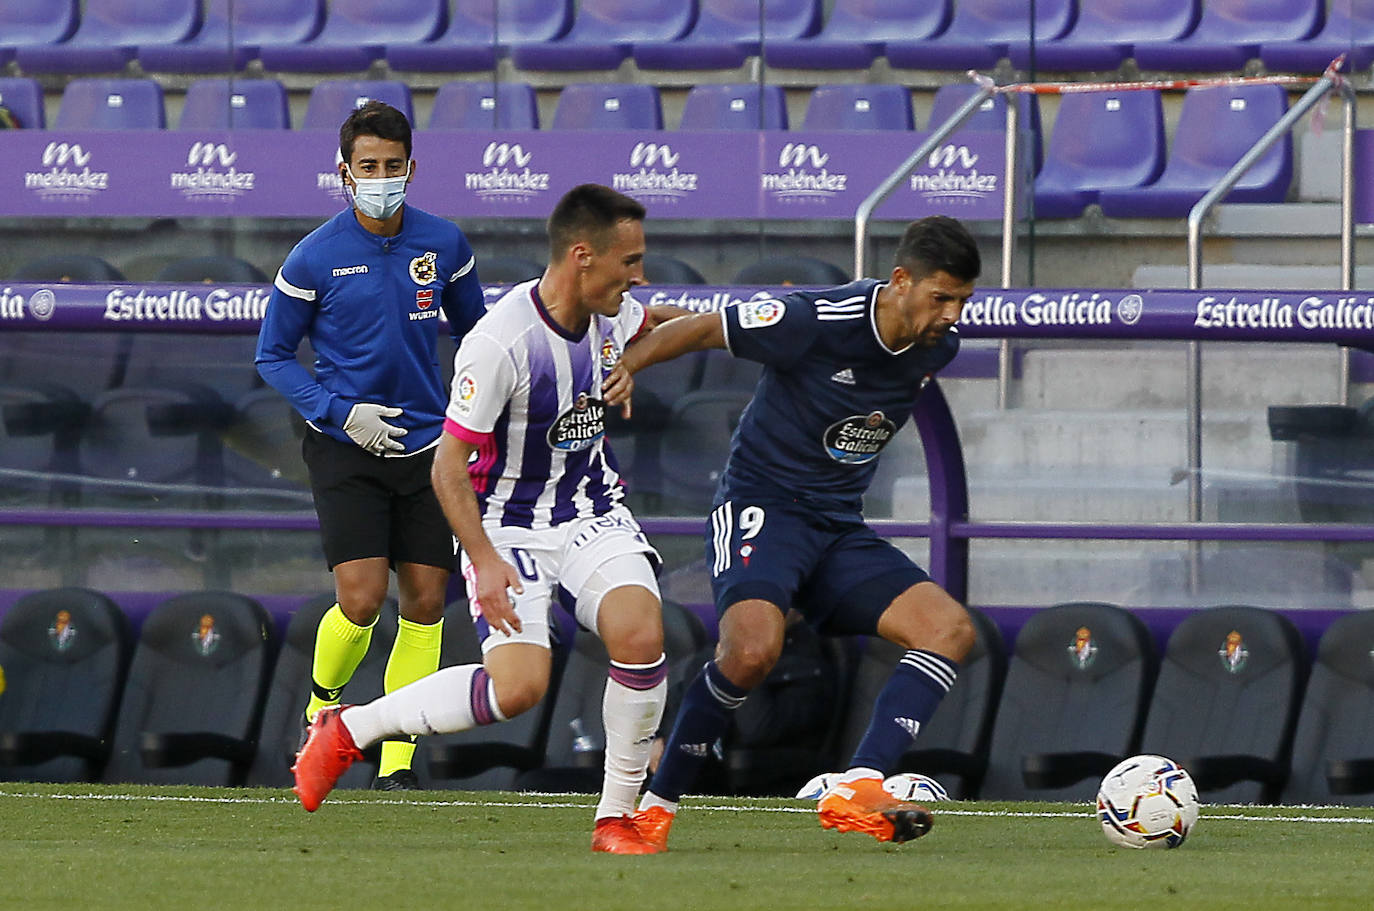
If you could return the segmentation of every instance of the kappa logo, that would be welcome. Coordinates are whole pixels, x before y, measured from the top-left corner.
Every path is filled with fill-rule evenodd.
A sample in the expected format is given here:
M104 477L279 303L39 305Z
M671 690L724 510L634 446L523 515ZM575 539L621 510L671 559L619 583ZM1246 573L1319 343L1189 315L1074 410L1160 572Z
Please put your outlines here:
M484 151L482 161L484 167L502 167L512 164L518 167L526 167L532 159L532 155L524 151L520 145L515 143L493 142L487 145Z
M809 163L811 167L819 168L824 167L829 159L829 155L823 152L815 145L796 143L785 143L780 152L778 162L780 167L804 167Z
M236 162L237 153L230 150L228 146L223 143L217 143L196 141L188 149L187 166L211 167L217 163L222 167L230 167Z
M844 368L831 376L830 379L834 382L847 385L856 385L856 380L851 368Z
M929 166L933 168L949 168L957 165L964 168L974 168L980 157L965 146L956 146L951 143L938 148L930 153L928 160Z
M680 156L672 151L667 144L647 143L636 143L631 152L629 164L633 167L652 167L659 165L666 167L673 167L677 165Z
M42 156L42 164L46 167L55 165L60 166L71 164L83 167L87 165L91 158L91 154L87 152L78 144L70 144L63 142L51 142L46 147Z

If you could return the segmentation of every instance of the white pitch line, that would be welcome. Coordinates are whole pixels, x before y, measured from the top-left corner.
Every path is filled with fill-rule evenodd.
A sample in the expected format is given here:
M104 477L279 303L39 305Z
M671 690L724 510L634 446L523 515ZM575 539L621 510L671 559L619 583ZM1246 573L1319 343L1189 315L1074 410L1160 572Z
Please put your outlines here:
M385 805L481 808L587 809L596 805L589 795L534 794L542 798L565 798L560 800L443 800L351 799L346 795L329 800L333 806L360 806L377 807ZM213 797L116 793L46 793L0 790L0 798L50 800L154 802L260 805L296 805L296 799L284 797ZM1255 815L1250 813L1218 812L1203 806L1202 818L1221 821L1374 824L1374 817L1312 815L1311 811L1322 807L1302 807L1305 812L1295 815ZM982 818L1016 818L1039 819L1064 818L1092 818L1092 809L1056 811L976 810L936 805L936 815ZM816 810L810 806L762 806L743 803L717 803L708 798L695 797L685 800L685 808L691 811L811 814ZM1243 809L1237 805L1228 805L1214 810ZM1329 807L1333 810L1349 810L1345 807Z

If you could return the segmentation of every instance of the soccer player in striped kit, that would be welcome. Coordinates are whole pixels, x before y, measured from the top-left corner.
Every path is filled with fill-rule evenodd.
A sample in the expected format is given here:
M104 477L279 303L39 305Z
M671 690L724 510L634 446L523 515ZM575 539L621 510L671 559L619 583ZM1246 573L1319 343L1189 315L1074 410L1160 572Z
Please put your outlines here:
M672 307L647 311L625 293L643 280L645 210L638 202L604 186L587 184L568 191L549 218L550 265L540 279L516 285L467 334L457 354L444 434L434 465L435 490L463 549L462 563L485 663L448 668L366 705L321 711L295 766L297 792L306 808L313 811L362 748L388 736L453 732L509 718L534 706L546 691L552 665L548 615L559 587L575 597L577 620L602 638L611 659L603 703L606 750L604 783L592 840L593 851L628 854L654 853L629 820L646 771L650 744L663 712L666 673L655 551L622 501L622 486L605 432L601 385L632 337L681 312Z
M934 216L910 224L900 241L888 281L861 280L822 292L797 291L776 299L746 301L665 323L629 347L604 389L608 404L628 401L633 371L686 352L715 347L764 364L764 372L735 432L710 519L706 544L721 635L715 655L687 690L658 769L633 820L647 843L663 851L678 804L712 745L726 731L731 713L767 675L783 645L785 612L793 607L824 633L880 635L908 649L875 702L873 717L844 777L818 803L821 825L898 842L924 835L932 821L926 808L888 796L881 784L955 680L959 662L973 645L974 632L966 610L905 555L864 524L862 496L874 476L877 456L908 418L921 387L958 352L957 322L981 269L980 255L969 232L953 218Z

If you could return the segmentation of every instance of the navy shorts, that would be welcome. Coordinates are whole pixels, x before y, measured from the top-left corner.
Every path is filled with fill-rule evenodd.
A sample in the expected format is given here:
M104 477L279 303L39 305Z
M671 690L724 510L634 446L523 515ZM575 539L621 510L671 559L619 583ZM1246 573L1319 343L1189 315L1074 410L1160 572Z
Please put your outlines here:
M452 571L456 564L454 539L429 480L435 448L406 457L384 458L311 429L307 431L302 446L322 535L323 547L329 568L359 558L386 557L393 568L399 563L430 565Z
M706 554L718 615L737 602L752 599L768 600L783 609L795 608L818 630L831 634L874 634L879 617L898 596L917 583L929 581L931 577L904 553L870 529L858 514L845 518L817 514L792 502L734 498L718 503L708 519Z

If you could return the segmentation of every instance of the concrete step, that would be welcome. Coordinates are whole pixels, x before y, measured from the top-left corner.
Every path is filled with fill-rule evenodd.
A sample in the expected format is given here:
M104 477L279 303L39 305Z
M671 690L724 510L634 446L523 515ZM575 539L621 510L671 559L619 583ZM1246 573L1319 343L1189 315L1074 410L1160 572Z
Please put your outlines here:
M1367 604L1371 596L1367 585L1350 563L1316 545L1259 545L1206 543L1202 547L1202 585L1196 590L1189 589L1190 547L1184 542L1116 542L1104 541L1028 542L988 541L975 545L969 571L969 604L1048 605L1077 600L1099 600L1128 606L1203 607L1225 604L1246 604L1277 608L1338 609Z
M1127 468L1163 472L1186 465L1187 413L1178 410L1086 411L1018 410L971 412L957 417L967 463L992 469L1031 466L1067 471L1085 468ZM1263 412L1212 410L1203 415L1203 465L1235 470L1268 472L1273 464L1275 451Z
M969 482L970 517L982 521L1035 521L1111 523L1183 522L1189 520L1187 484L1168 475L1115 470L1029 473L1025 472L991 473L971 471ZM1282 478L1236 477L1220 472L1216 477L1204 477L1202 496L1204 521L1245 522L1300 522L1293 484ZM922 522L930 515L929 483L925 475L907 475L893 481L891 517Z
M1189 394L1185 345L1179 344L1142 347L1030 348L1021 354L1021 378L1015 385L1014 401L1019 408L1070 409L1117 409L1186 408ZM1254 408L1262 416L1267 405L1327 403L1339 402L1339 353L1335 346L1219 343L1202 346L1203 407L1209 409Z

